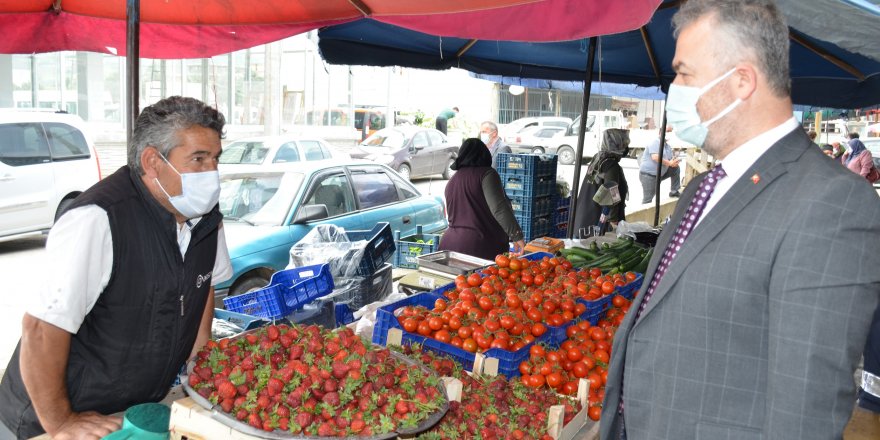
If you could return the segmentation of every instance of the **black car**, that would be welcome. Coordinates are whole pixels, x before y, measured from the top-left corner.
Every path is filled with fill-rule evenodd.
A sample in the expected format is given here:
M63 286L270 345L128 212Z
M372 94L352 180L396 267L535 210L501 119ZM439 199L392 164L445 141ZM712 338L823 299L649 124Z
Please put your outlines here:
M445 135L435 129L415 126L398 126L379 130L367 138L357 147L365 153L365 159L389 166L406 179L441 174L444 179L448 179L455 173L450 167L457 156L459 146L449 142Z

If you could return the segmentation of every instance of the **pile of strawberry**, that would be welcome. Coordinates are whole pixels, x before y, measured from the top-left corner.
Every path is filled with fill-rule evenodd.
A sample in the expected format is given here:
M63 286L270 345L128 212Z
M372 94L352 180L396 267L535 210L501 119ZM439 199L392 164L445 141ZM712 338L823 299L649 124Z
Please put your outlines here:
M443 407L447 400L441 391L439 377L401 361L386 349L368 346L347 327L329 331L317 326L299 326L271 325L235 338L209 342L198 354L195 366L188 379L188 386L236 419L258 429L316 436L369 436L413 428Z
M432 309L420 306L407 306L396 311L398 322L405 331L432 338L470 352L482 352L493 347L515 352L544 335L550 327L564 326L585 312L588 306L576 300L580 298L591 300L614 291L615 287L624 285L637 277L634 273L603 276L598 269L574 270L570 262L563 258L544 257L541 261L532 261L500 255L495 259L496 264L477 274L456 277L454 289L444 292L445 299L436 300Z
M548 387L560 393L571 395L577 392L577 380L583 378L589 381L588 416L593 420L599 420L601 413L601 403L604 399L605 386L607 379L607 369L610 358L612 342L616 330L632 302L617 294L612 300L612 306L602 320L594 327L588 321L581 321L567 328L567 339L556 349L537 344L530 347L530 358L519 365L519 370L522 375L520 379L523 384L535 388Z
M459 439L481 439L485 440L502 439L551 439L547 433L548 409L553 405L564 405L564 424L569 423L581 408L577 401L558 395L547 389L528 388L517 381L507 381L503 376L491 377L474 377L462 371L461 366L452 360L421 349L416 344L403 347L404 353L446 376L455 377L462 381L462 391L461 402L450 401L449 410L440 422L429 431L421 434L418 439L452 440Z

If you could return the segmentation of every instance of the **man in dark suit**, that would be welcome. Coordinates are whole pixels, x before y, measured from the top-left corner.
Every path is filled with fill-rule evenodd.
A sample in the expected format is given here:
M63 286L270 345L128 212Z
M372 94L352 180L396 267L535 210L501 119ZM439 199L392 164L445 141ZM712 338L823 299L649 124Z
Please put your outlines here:
M772 0L689 0L675 16L677 45L673 66L677 74L667 99L667 114L679 138L703 147L721 163L689 183L657 244L643 286L615 336L601 421L601 439L726 439L839 439L856 402L853 376L880 293L880 257L875 249L880 241L880 200L869 184L826 158L810 141L793 117L790 95L788 28Z

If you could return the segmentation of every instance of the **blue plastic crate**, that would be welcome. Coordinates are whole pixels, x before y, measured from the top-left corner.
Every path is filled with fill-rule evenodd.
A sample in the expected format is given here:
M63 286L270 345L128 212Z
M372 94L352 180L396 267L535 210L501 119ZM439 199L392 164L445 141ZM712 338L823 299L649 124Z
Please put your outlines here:
M370 231L360 231L356 230L346 231L346 234L350 241L366 240L368 243L365 248L363 254L360 264L356 273L361 276L367 277L373 274L386 262L392 257L395 251L395 246L394 239L389 222L379 222Z
M504 153L498 153L498 170L506 172L509 171L522 171L534 175L539 175L551 173L555 175L557 167L557 157L554 155L514 154Z
M589 321L591 325L596 325L600 319L604 316L611 304L611 301L614 294L610 294L596 300L589 301L579 298L576 301L586 305L587 309L583 315L585 319Z
M291 311L289 307L285 302L278 284L261 289L222 299L227 310L248 315L261 317L273 320L282 318L288 315Z
M557 209L560 210L564 209L566 210L570 207L571 203L571 198L569 197L565 198L557 196Z
M278 271L270 278L270 285L278 286L289 311L296 310L318 298L326 295L332 292L334 288L334 282L330 270L329 264L320 264Z
M268 324L270 321L263 318L235 312L223 309L215 308L214 313L214 318L224 320L236 325L245 331L254 329Z
M475 358L475 354L418 334L409 333L402 329L393 311L406 306L423 306L427 308L433 308L434 302L442 297L432 293L421 293L382 307L377 310L377 321L375 325L372 341L376 344L383 345L387 344L387 335L390 328L398 328L402 333L402 344L409 344L416 343L439 354L448 356L460 363L465 370L472 371ZM499 373L509 377L520 376L518 368L520 363L529 358L529 350L532 344L528 344L523 348L515 352L494 348L482 352L483 356L499 359ZM539 338L536 342L547 342L547 334Z
M509 195L534 197L549 196L554 196L556 191L556 181L554 175L537 177L510 175L506 173L501 175L502 184L506 194Z
M396 249L393 259L393 267L418 269L419 265L417 259L419 256L438 251L439 250L440 234L425 234L421 232L421 226L418 226L418 230L417 234L401 238L399 230L394 232L395 245ZM421 239L422 243L417 242Z
M630 300L632 300L640 289L644 279L644 275L640 273L636 273L636 279L627 284L623 286L618 286L616 289L619 294Z
M567 221L563 222L558 222L554 224L551 234L552 238L566 238L568 229L568 222Z
M524 240L527 242L537 238L549 235L552 230L553 224L551 220L551 214L538 217L526 218L515 216L521 228L524 235Z
M553 216L552 221L554 224L563 223L567 223L569 219L569 210L566 208L562 209L558 209L553 212Z
M335 316L337 328L355 321L353 312L347 303L335 303Z
M515 216L526 219L554 214L552 196L546 196L535 198L520 196L510 196L509 199Z

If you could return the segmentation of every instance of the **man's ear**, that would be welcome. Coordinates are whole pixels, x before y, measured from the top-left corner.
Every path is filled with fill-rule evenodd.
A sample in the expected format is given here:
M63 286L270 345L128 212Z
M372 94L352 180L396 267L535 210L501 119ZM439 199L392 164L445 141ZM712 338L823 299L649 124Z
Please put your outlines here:
M734 88L733 93L738 99L745 100L752 96L757 88L758 80L758 73L756 68L750 63L741 63L737 65L733 74L734 80Z
M159 162L163 162L159 152L155 147L149 146L142 151L140 158L142 168L146 176L151 179L158 177L158 169L163 165Z

